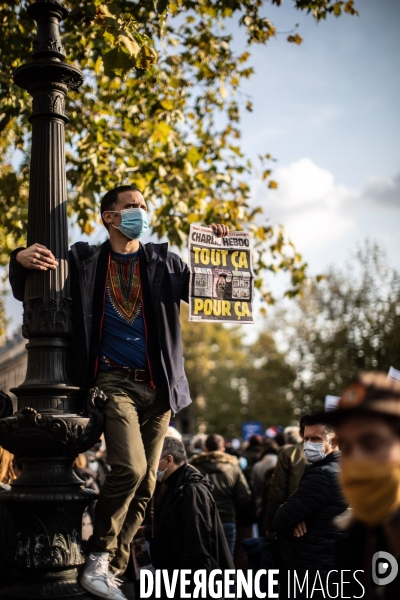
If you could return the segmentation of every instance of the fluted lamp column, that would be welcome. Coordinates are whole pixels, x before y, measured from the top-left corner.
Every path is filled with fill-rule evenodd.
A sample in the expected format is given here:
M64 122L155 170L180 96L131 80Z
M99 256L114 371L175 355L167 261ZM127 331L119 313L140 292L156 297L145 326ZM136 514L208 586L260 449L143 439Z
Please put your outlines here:
M84 561L81 544L82 511L96 496L92 490L83 489L82 482L73 472L72 463L75 456L91 447L98 440L102 427L102 416L95 406L101 392L94 390L88 397L85 416L79 388L73 384L73 374L69 374L69 339L72 335L73 319L68 270L68 251L64 128L68 120L65 114L65 98L69 90L78 89L83 81L81 72L74 66L65 63L65 53L60 38L59 23L68 16L68 11L56 1L37 1L28 6L28 13L37 24L37 36L32 55L32 60L15 70L14 82L32 95L32 146L27 244L39 243L49 248L60 263L57 269L48 271L30 270L26 279L23 324L23 334L27 339L28 363L25 381L13 391L18 399L18 413L12 414L11 401L4 393L0 393L0 444L18 457L23 464L22 475L11 485L11 490L1 492L0 497L12 515L15 531L13 562L16 572L15 581L2 591L1 600L43 598L74 598L85 599L90 597L78 584L78 569Z

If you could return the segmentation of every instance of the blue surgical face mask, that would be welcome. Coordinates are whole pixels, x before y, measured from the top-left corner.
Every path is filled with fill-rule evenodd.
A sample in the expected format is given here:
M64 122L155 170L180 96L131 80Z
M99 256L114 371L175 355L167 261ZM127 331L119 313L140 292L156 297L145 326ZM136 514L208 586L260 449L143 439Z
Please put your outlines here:
M113 212L121 212L121 224L117 227L113 225L116 229L118 229L127 237L132 240L140 238L148 229L147 215L146 211L141 208L130 208L119 211L111 211Z

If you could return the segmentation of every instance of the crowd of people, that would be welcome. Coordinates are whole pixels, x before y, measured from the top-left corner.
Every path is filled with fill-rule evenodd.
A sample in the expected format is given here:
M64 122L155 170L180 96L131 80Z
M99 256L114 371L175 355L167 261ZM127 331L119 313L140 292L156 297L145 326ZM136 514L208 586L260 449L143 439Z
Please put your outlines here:
M351 597L400 599L400 584L398 576L381 587L378 576L397 574L400 551L400 384L390 381L382 374L366 373L344 390L337 410L325 413L310 413L302 416L298 427L288 427L274 439L253 435L236 450L221 436L214 433L183 442L178 430L170 427L164 440L157 471L157 485L141 526L130 544L129 566L124 574L134 582L139 598L139 569L144 568L164 569L171 573L176 569L261 569L279 568L279 598L312 598ZM85 485L99 492L110 469L104 441L74 461L74 469ZM0 449L0 491L9 487L19 474L19 462L4 449ZM1 549L12 543L12 531L9 518L0 512ZM383 574L374 565L374 556L381 551L394 557ZM88 539L94 518L94 506L89 506L83 520L83 538ZM7 553L1 552L0 579L4 581L8 573L4 559ZM145 559L137 548L149 548ZM344 589L341 574L348 573ZM342 596L332 593L341 586ZM295 571L296 581L290 578Z
M400 598L400 581L397 576L400 553L400 384L389 380L383 373L365 373L343 390L338 409L324 413L310 413L302 416L298 428L290 427L276 440L253 435L240 451L235 452L217 433L205 437L203 451L189 456L182 441L166 436L159 465L160 484L157 488L151 527L142 528L137 535L149 535L151 551L157 548L153 566L170 570L188 568L229 568L231 558L235 568L279 568L279 598L362 598L394 600ZM258 537L251 539L252 524L258 524ZM220 517L216 521L214 503ZM243 548L248 552L243 561ZM184 532L190 532L186 540Z
M188 266L164 244L138 242L148 228L147 203L135 185L123 185L106 192L101 201L101 218L110 238L98 247L77 241L69 252L69 268L75 323L70 356L73 381L84 393L98 385L107 398L103 408L105 443L76 459L75 468L85 484L100 492L95 506L89 506L84 521L87 557L79 579L81 586L94 596L116 600L126 600L116 578L121 573L136 580L141 566L168 572L188 569L210 573L218 569L257 570L257 585L266 589L262 571L279 570L279 598L359 598L393 600L400 598L400 579L397 575L400 546L400 384L379 373L363 373L343 391L337 409L326 413L302 415L298 428L291 427L267 440L253 434L239 450L215 432L188 447L168 426L172 416L190 404L191 398L184 366L179 304L189 301L190 273ZM24 300L26 279L33 270L50 271L59 268L56 256L40 243L11 253L10 281L15 299ZM1 550L0 577L6 574L10 540L8 516L0 514ZM6 487L17 475L17 462L3 452L0 470ZM214 223L209 227L215 237L229 236L227 225ZM246 597L262 597L254 591Z

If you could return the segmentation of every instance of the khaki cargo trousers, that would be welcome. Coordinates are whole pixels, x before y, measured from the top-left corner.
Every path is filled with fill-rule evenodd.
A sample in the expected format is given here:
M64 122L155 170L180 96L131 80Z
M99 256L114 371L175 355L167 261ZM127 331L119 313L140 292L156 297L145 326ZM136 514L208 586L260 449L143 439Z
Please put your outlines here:
M105 427L104 431L107 450L107 459L112 471L107 475L95 508L93 533L88 543L88 552L109 552L111 569L124 572L129 561L130 543L143 520L146 506L154 491L156 480L156 472L171 414L166 386L151 392L148 383L136 382L110 372L99 372L96 383L108 397L104 407Z

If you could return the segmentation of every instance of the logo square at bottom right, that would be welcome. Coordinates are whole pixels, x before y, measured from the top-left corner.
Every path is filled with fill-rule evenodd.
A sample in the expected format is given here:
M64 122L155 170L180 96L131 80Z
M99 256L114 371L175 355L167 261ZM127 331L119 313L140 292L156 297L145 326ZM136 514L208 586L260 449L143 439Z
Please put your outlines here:
M398 563L394 556L387 552L383 551L378 551L373 555L372 562L372 577L375 584L380 586L387 585L394 581L398 573Z

